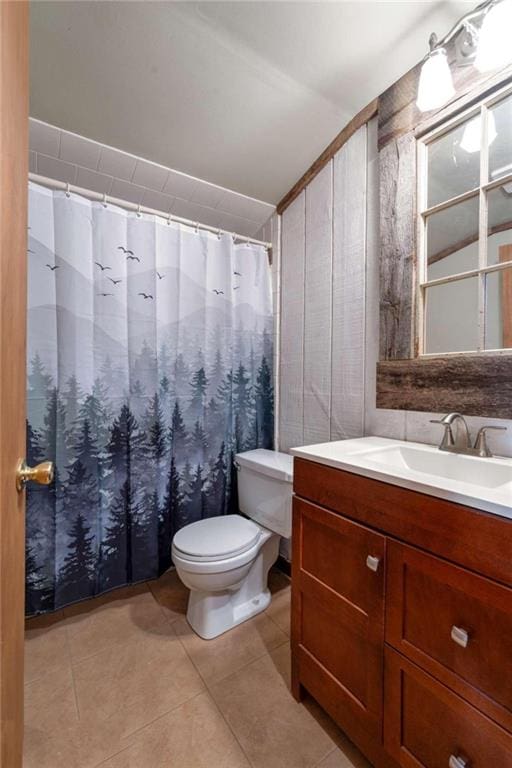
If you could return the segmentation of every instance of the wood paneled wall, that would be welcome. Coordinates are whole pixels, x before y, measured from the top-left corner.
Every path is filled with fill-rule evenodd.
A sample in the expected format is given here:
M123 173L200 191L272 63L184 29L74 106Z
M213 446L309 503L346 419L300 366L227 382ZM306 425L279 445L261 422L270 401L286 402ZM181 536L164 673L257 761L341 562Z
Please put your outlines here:
M369 141L373 142L371 154L376 155L376 130L370 130L365 125L358 129L283 213L281 243L281 325L279 395L280 400L279 449L285 450L298 445L359 436L364 433L365 387L365 338L367 211L367 198Z

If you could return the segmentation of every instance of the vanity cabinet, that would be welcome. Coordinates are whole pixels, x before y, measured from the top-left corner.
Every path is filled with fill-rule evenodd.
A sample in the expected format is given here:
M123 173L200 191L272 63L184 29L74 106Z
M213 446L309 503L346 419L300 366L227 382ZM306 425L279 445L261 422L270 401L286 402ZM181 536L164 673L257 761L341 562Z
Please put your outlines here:
M429 496L302 459L295 459L294 477L292 584L292 687L298 700L305 689L320 703L377 768L512 768L512 521Z

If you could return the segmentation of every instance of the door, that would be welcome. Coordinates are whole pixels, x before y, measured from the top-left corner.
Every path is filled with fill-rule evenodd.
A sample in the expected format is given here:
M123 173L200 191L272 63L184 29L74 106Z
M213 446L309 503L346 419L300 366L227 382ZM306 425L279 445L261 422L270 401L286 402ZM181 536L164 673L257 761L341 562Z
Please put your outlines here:
M25 450L25 375L27 222L28 130L28 4L14 1L0 3L0 300L0 768L21 768L22 761L23 715L24 572L25 552L24 533L24 494L16 491L16 467Z

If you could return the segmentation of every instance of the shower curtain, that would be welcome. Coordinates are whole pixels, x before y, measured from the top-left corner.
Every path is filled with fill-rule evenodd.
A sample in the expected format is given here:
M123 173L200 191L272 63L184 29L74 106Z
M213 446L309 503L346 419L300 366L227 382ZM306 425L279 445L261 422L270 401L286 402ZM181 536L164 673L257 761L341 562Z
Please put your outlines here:
M55 461L56 475L51 487L31 486L27 499L26 582L27 614L46 612L122 585L156 577L171 565L170 551L173 534L182 526L205 517L236 511L236 473L233 468L234 452L273 445L272 332L272 303L269 267L264 247L234 243L232 237L193 230L154 216L142 215L30 183L29 196L29 249L27 458L32 465L46 458Z

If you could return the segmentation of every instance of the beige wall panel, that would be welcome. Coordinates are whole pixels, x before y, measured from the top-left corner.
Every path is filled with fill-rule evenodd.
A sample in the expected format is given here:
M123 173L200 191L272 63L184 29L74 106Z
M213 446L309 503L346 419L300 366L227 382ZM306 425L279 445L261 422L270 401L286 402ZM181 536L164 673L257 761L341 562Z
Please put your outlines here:
M307 444L323 442L330 440L331 370L332 276L332 224L333 202L332 173L333 167L331 160L306 188L305 269L304 373L304 441Z
M281 222L281 320L280 367L279 448L285 451L304 442L303 412L304 390L304 299L305 255L305 192L303 192L283 214Z
M331 439L340 439L362 436L364 432L365 311L366 231L367 136L367 127L363 126L349 140L334 157L334 203L333 284Z

